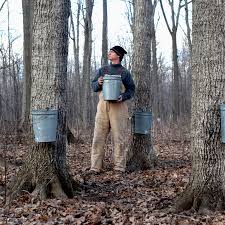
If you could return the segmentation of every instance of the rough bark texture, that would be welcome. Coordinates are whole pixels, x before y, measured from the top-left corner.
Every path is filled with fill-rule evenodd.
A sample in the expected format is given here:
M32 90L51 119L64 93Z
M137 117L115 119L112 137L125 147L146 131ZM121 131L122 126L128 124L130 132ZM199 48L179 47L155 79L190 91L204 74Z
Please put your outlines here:
M27 130L28 128L30 111L31 97L31 65L32 45L32 30L33 10L33 0L24 0L22 1L23 13L23 22L24 42L23 56L24 68L23 90L22 111L22 117L20 125L20 129L22 129Z
M155 11L157 3L157 2L158 1L154 0L154 3L150 2L152 10L151 17L151 34L152 38L151 42L152 56L152 77L153 79L151 88L153 100L152 102L153 114L155 118L159 117L160 113L160 94L161 94L159 90L159 80L157 56L157 43L156 39L155 22Z
M43 198L50 197L65 197L63 196L73 197L74 193L74 187L75 183L70 176L67 169L66 160L66 92L67 70L68 40L68 19L70 7L69 0L34 0L34 16L32 52L32 78L31 101L31 109L39 109L54 108L59 110L58 118L57 139L55 143L34 143L30 150L24 166L22 167L12 188L12 196L24 189L33 192L34 195Z
M181 99L180 96L180 72L178 63L178 59L177 40L177 31L175 31L171 34L172 38L172 54L173 72L173 81L172 92L173 104L172 109L173 121L176 122L180 116L180 104Z
M92 16L94 0L86 0L86 15L84 21L84 46L83 65L83 91L82 98L83 102L82 106L83 110L83 122L84 128L87 128L90 123L90 114L89 116L90 109L89 111L90 105L90 81L91 65L92 45Z
M193 4L193 56L192 60L193 64L192 89L192 119L191 124L192 128L191 133L192 167L192 173L189 184L184 192L179 197L176 203L177 210L186 210L192 207L196 210L207 213L209 210L224 209L224 200L225 195L224 191L225 181L224 177L225 173L225 145L221 144L220 129L220 121L219 104L225 101L225 85L224 81L225 77L224 64L225 44L225 13L224 9L225 5L224 1L211 0L210 2L202 0L195 0Z
M80 119L81 121L82 115L81 117L82 112L81 105L81 85L80 72L79 53L79 40L80 32L79 28L80 24L80 17L81 5L80 1L78 1L77 6L77 11L76 30L74 24L72 10L71 11L70 15L72 32L73 36L72 40L73 42L74 63L75 71L75 84L74 84L76 92L75 91L75 96L72 97L73 98L75 97L76 99L76 103L73 109L75 113L75 117ZM73 101L74 103L74 100Z
M150 0L143 0L139 1L134 1L134 47L133 64L133 68L132 73L134 74L136 82L135 106L135 110L139 110L146 111L151 110L152 101L150 88L151 84L151 66L150 68L151 60L151 25L150 16L151 8ZM128 157L127 166L128 170L148 169L154 166L155 160L155 154L152 147L151 139L151 135L145 135L145 136L133 134L133 138L131 146L128 152Z
M103 0L103 19L102 36L102 57L101 62L102 66L108 64L108 59L107 55L108 51L108 37L107 32L108 34L107 27L108 22L107 13L107 0Z
M191 34L191 30L189 22L189 15L188 0L185 0L185 21L187 29L187 33L186 35L187 37L189 52L191 56L192 48Z

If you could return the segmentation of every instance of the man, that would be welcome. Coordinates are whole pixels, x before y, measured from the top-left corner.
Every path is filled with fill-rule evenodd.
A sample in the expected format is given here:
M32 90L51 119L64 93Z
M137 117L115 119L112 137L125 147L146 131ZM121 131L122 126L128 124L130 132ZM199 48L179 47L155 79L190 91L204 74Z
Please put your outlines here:
M98 70L96 75L92 82L92 87L95 92L99 92L99 99L95 121L94 137L93 139L91 155L91 167L90 171L96 174L100 173L102 169L102 165L105 153L104 148L107 137L111 129L114 145L114 170L119 173L125 172L126 160L126 151L125 140L127 139L128 107L126 101L134 96L135 88L134 82L129 71L122 66L121 64L124 54L128 53L120 46L115 46L111 48L108 54L108 58L111 62L110 65L104 66ZM105 74L114 75L121 75L122 83L122 93L119 97L117 101L104 101L102 90L103 78Z

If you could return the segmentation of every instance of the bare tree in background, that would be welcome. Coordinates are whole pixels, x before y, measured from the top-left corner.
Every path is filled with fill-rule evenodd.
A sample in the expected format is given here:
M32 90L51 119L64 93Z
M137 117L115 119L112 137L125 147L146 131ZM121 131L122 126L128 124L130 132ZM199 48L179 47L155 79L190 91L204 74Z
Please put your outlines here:
M185 118L187 123L190 124L191 108L191 56L188 45L184 43L184 45L181 51L180 50L179 64L181 75L180 85L182 90L181 94L181 98L183 99L181 103L181 106L183 118Z
M151 81L151 22L151 18L152 8L151 0L134 0L134 43L133 62L133 66L132 73L134 74L136 83L136 90L134 102L135 106L135 111L151 111L152 102L151 89L150 91ZM156 157L152 147L151 136L150 134L144 135L133 134L132 141L130 148L128 151L128 157L127 166L128 170L148 169L154 166Z
M181 7L181 4L182 0L179 0L179 4L178 8L177 13L175 13L174 4L174 0L167 0L170 6L171 12L172 27L170 27L164 8L162 1L163 0L160 0L160 3L162 11L166 24L167 27L172 39L172 53L173 73L173 82L172 93L173 103L172 114L174 122L176 122L180 116L180 100L181 102L180 93L180 73L178 63L178 58L177 39L177 32Z
M28 128L30 111L31 95L31 67L32 47L32 31L33 11L33 0L22 0L23 16L23 34L24 38L23 51L24 73L23 85L23 89L22 110L22 116L20 124L20 129L22 129L27 130Z
M92 15L94 3L94 0L86 0L85 10L84 27L84 43L83 64L83 69L82 76L83 74L82 87L82 100L83 118L83 125L85 129L87 128L90 123L90 118L89 114L90 110L90 91L91 93L90 87L90 83L91 65L92 45Z
M189 11L188 4L192 2L192 1L184 0L185 2L185 6L184 4L185 8L185 19L187 30L187 34L186 34L188 42L189 52L191 57L192 50L192 46L191 35L191 30L189 22Z
M69 174L66 163L66 105L67 101L66 96L67 70L68 42L68 19L70 11L70 4L69 0L52 0L46 1L38 0L34 0L34 14L32 52L32 78L31 101L31 109L38 109L55 108L59 110L58 117L57 139L55 143L34 143L31 147L24 164L21 168L16 177L16 181L12 185L12 197L23 189L33 193L33 195L43 199L50 196L57 197L73 197L74 193L74 188L77 187L75 183Z
M4 0L4 1L1 6L0 8L0 12L2 10L4 6L7 1L8 0Z
M161 94L159 90L159 81L158 72L157 53L157 43L156 39L155 20L155 11L157 4L158 0L154 0L154 2L150 1L151 6L151 10L152 10L150 14L151 24L151 33L152 37L151 41L152 57L152 80L151 84L152 84L151 88L152 94L151 94L153 99L152 100L152 104L153 114L156 118L160 116L160 96Z
M102 36L102 52L101 65L104 66L102 65L107 65L108 63L108 56L107 58L108 50L108 28L107 30L108 24L107 7L107 0L103 0L103 19Z
M219 105L225 102L225 82L225 65L224 61L225 47L225 38L224 34L225 28L225 2L214 0L210 1L200 0L195 0L193 3L193 45L192 50L193 54L192 59L193 70L192 81L192 96L191 141L192 165L192 171L189 183L184 191L179 197L176 203L177 210L187 210L192 208L199 212L206 213L216 210L224 210L225 202L225 195L224 190L225 182L224 178L225 170L225 153L224 155L225 148L224 144L221 144L221 131Z
M73 17L73 13L71 8L70 18L72 31L73 36L72 38L73 46L74 66L75 67L74 72L75 74L73 82L73 91L74 95L72 96L70 96L70 98L74 104L74 99L76 100L74 105L73 103L73 108L74 114L70 115L75 117L75 119L80 121L82 119L81 96L81 82L80 65L79 58L80 50L79 46L80 34L80 20L81 6L81 2L82 1L78 0L77 4L77 8L76 13L77 11L76 18L76 26L75 28ZM80 127L80 123L78 121L77 124L77 128Z
M132 34L134 33L134 11L133 13L134 9L134 0L124 0L126 4L127 10L126 17L127 15L128 22L130 26Z

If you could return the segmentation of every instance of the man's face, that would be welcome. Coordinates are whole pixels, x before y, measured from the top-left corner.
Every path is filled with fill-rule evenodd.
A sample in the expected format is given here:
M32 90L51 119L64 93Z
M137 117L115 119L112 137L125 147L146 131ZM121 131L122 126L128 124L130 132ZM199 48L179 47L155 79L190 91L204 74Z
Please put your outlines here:
M112 50L111 49L108 53L108 58L110 61L115 60L117 60L118 59L119 61L119 56Z

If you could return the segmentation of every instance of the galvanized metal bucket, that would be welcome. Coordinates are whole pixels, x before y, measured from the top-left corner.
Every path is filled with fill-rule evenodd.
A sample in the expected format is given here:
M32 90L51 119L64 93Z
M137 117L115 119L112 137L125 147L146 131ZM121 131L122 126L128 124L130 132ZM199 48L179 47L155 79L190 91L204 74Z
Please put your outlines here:
M32 110L32 121L35 138L35 141L38 142L52 142L56 141L56 135L58 116L58 110L52 109L50 110L44 109L42 110Z
M134 112L133 117L133 133L138 134L142 134L146 135L150 133L151 127L152 117L152 113L149 111L144 112L140 111L136 111L138 112Z
M221 122L221 142L224 143L225 143L225 104L221 104L220 106L220 110Z
M121 75L110 75L106 74L103 79L104 80L103 85L103 94L104 100L108 101L111 100L118 100L118 98L121 92L121 83L122 83L121 79Z

